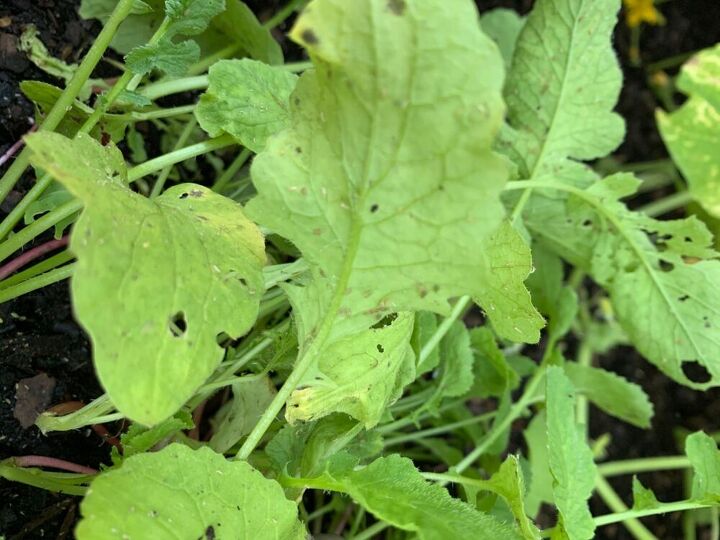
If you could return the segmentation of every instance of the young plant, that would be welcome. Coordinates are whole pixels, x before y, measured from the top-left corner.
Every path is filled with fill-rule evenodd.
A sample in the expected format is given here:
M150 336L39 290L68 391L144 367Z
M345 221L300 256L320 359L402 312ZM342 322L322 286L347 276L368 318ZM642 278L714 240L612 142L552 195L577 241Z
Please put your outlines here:
M674 511L710 508L718 518L720 454L712 437L698 432L685 438L686 456L602 464L602 441L588 438L588 401L619 420L648 429L654 409L639 385L592 365L594 355L627 341L672 379L702 390L720 382L720 268L708 229L695 217L664 222L631 210L621 200L634 195L641 181L625 171L603 178L585 162L610 154L624 138L624 121L613 111L623 80L610 41L620 0L538 0L527 19L500 9L479 16L470 0L314 0L301 11L289 36L308 53L312 64L280 66L278 46L241 1L168 0L161 2L118 2L100 38L126 54L127 73L92 108L74 100L81 86L75 79L55 97L47 118L0 184L10 186L27 160L46 174L6 220L9 231L54 178L67 192L62 202L0 245L3 256L82 209L72 229L70 249L78 262L52 270L48 263L23 282L0 283L3 298L70 275L74 313L92 340L95 369L107 394L70 415L42 414L37 423L46 433L125 418L132 422L109 466L97 474L28 472L21 457L0 462L3 477L58 491L84 495L77 538L300 538L330 532L358 539L379 537L388 526L418 538L590 539L601 526L622 521L636 538L655 538L637 518ZM151 105L155 98L192 89L205 89L169 153L129 168L116 144L136 120L188 114ZM634 507L627 508L605 478L651 467L693 470L692 491L684 501L661 502L634 478ZM230 146L236 156L210 189L197 182L164 187L174 164ZM711 108L719 91L710 51L699 69L685 68L682 89L696 94L685 107ZM532 417L523 433L527 451L507 454L510 431L522 417ZM556 525L541 531L534 520L542 502L557 508ZM483 326L469 330L461 321L474 304L482 310ZM613 513L593 516L587 501L596 491ZM134 24L153 29L145 44L128 40ZM489 399L496 407L478 416L466 403ZM539 363L519 353L539 341L544 330ZM713 203L688 171L694 193L711 212ZM197 124L212 137L187 147ZM106 17L95 2L84 2L85 15ZM130 184L159 171L154 187ZM69 105L75 127L54 108ZM604 322L590 316L595 302L603 307ZM241 39L228 25L228 19L244 25ZM673 151L682 169L687 144ZM252 154L251 186L242 169ZM716 120L692 116L716 130ZM122 127L106 137L111 121ZM291 1L283 16L303 4ZM586 276L603 289L585 287ZM90 64L75 73L89 77Z

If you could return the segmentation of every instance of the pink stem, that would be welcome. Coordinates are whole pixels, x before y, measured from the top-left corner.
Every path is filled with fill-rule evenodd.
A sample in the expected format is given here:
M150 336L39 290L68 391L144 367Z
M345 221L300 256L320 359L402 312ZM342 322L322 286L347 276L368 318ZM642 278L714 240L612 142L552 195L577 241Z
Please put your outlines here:
M75 473L93 475L98 474L99 471L95 469L56 458L33 455L27 455L25 456L19 456L12 458L15 465L22 467L48 467Z
M68 243L68 236L63 237L63 238L51 240L45 243L35 247L22 254L0 267L0 279L3 279L16 271L30 262L53 250L66 246Z
M0 156L0 167L4 164L10 159L23 147L24 143L24 139L22 138L14 143L4 154ZM36 130L37 125L33 125L28 132L28 134Z

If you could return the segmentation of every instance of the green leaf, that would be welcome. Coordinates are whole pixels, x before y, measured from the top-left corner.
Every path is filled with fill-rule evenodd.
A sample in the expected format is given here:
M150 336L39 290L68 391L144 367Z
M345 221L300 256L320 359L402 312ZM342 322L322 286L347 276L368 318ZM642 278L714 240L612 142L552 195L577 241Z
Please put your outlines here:
M120 469L107 471L96 477L81 504L82 518L76 529L77 540L97 540L115 538L151 538L159 540L174 540L178 538L233 538L250 540L305 539L306 533L302 524L297 517L297 506L285 498L280 484L264 477L244 461L229 461L205 447L195 451L183 445L173 444L158 452L135 455L124 462Z
M480 21L482 29L497 45L503 58L506 68L509 69L511 65L517 41L521 31L525 23L525 18L521 16L514 10L503 8L496 8L482 14Z
M69 83L77 70L78 64L71 65L51 55L44 44L40 39L38 29L32 24L28 24L19 39L18 45L18 49L27 54L28 59L45 73Z
M246 381L241 381L232 385L233 397L231 401L224 405L217 415L212 437L209 442L210 448L220 453L226 452L251 431L272 400L276 392L273 383L266 375L260 378L250 378Z
M423 348L432 337L438 329L437 316L431 312L422 311L416 313L412 341L414 349L418 358ZM439 347L434 347L422 362L419 361L416 370L416 377L433 370L439 365L440 359L440 354Z
M256 152L260 151L264 148L268 137L289 127L289 99L297 80L297 76L281 68L275 68L254 60L244 59L219 61L209 68L209 87L200 99L195 114L201 127L213 137L217 136L225 132L231 134L239 143Z
M536 243L533 248L533 261L535 269L526 282L532 294L533 302L543 314L549 316L548 331L550 339L557 340L566 334L575 320L578 309L578 301L576 293L571 287L563 285L564 277L563 263L559 257L540 243Z
M213 18L225 10L225 0L165 0L165 13L170 22L167 32L169 36L178 34L188 36L200 34L206 29Z
M525 504L528 515L536 516L542 503L554 504L553 483L553 477L550 471L548 451L549 447L546 425L546 412L542 409L532 419L523 434L528 449L529 469L531 474Z
M593 403L605 412L640 428L650 428L650 424L653 414L653 407L647 396L641 387L614 373L598 368L572 363L565 363L564 368L565 372L578 392L583 394Z
M95 18L104 21L108 19L117 5L117 0L82 0L79 10L80 16L84 19L88 19ZM148 4L141 0L135 0L130 15L141 15L154 12L154 9Z
M196 42L188 40L176 43L165 37L154 44L149 44L136 47L125 56L125 62L128 68L137 75L143 75L155 69L162 71L171 76L182 76L191 64L198 61L200 54L200 48Z
M632 490L633 494L633 503L632 510L645 510L659 507L660 504L653 492L649 489L644 487L637 477L633 476Z
M516 387L518 383L518 375L508 364L504 355L498 346L492 332L487 327L479 327L470 330L471 345L475 355L474 368L474 384L472 395L483 398L494 396L499 397L504 395L507 391Z
M309 479L296 479L319 489L324 489L346 493L370 513L398 528L416 533L421 540L444 540L452 538L471 538L479 540L512 540L520 538L513 528L488 515L475 510L470 505L451 497L444 488L426 481L408 458L393 455L376 460L365 468L352 468L353 461L335 459L334 464L320 477Z
M720 67L720 45L702 51L683 66L676 85L690 97L683 106L668 115L658 109L657 119L662 137L674 161L678 166L687 180L692 197L702 205L705 210L715 217L720 217L720 158L716 150L720 142Z
M131 424L127 431L121 435L122 455L117 451L117 447L113 447L112 453L113 464L118 464L136 454L140 454L151 450L153 446L170 436L182 430L191 429L194 425L191 415L186 411L180 410L173 416L150 428L141 425L136 423Z
M504 299L491 309L484 305L488 286L482 278L505 269L494 267L485 239L500 226L503 211L497 199L506 177L504 162L489 149L502 120L502 62L494 45L479 30L473 3L457 0L402 3L403 9L392 9L385 0L343 4L335 0L316 0L300 17L290 36L307 48L316 68L303 74L291 99L291 127L271 139L253 163L252 175L259 194L247 207L251 215L269 229L293 241L310 264L314 280L304 288L287 288L298 318L301 344L326 318L330 305L337 314L332 337L351 334L394 312L427 310L445 314L449 312L448 298L468 293L479 298L492 318L515 303ZM422 38L433 34L432 42Z
M523 539L528 540L540 540L540 533L537 528L528 517L525 511L524 499L525 495L525 488L523 476L517 456L510 455L503 463L495 474L487 482L487 487L505 499L509 506L518 524Z
M685 442L685 451L693 469L693 477L691 494L693 499L700 501L705 500L716 503L720 500L720 453L714 440L703 432L697 432L688 436Z
M250 8L243 2L239 0L228 0L226 10L212 20L211 30L223 36L225 41L237 42L250 57L271 65L283 65L283 55L281 47L272 35L271 31L259 22Z
M622 141L624 130L623 119L613 111L621 86L621 73L610 39L621 0L537 0L520 34L505 89L509 123L512 129L505 132L505 149L519 168L521 178L533 179L545 174L557 174L561 171L579 167L570 160L588 160L606 155Z
M553 488L554 500L560 514L560 520L570 540L588 540L594 537L595 526L587 502L593 491L596 471L592 452L586 442L583 428L575 422L575 389L560 367L551 366L547 369L546 380L547 431L549 450L549 466L554 479Z
M152 201L132 192L126 184L124 163L120 152L112 145L105 147L83 134L71 141L57 134L39 133L26 138L36 165L41 166L84 202L85 209L75 227L70 248L79 257L72 283L73 306L79 319L93 340L95 368L103 385L119 412L143 424L155 424L174 414L215 369L225 354L216 337L223 332L237 339L255 322L264 285L261 269L265 261L263 239L256 226L244 216L241 206L198 185L188 184L173 187Z
M399 398L405 385L414 380L414 353L409 342L412 334L414 317L408 313L402 313L386 326L370 329L334 342L324 350L316 370L311 370L289 398L285 415L289 422L314 420L335 412L342 412L360 420L368 430L376 425L389 405Z
M693 217L684 220L658 221L628 210L618 199L634 193L639 181L627 174L616 174L592 185L585 190L552 181L540 181L541 185L557 189L560 196L536 198L543 203L533 205L525 215L527 225L548 246L578 267L592 274L594 279L609 290L615 315L629 338L641 354L678 382L696 388L705 388L720 384L720 312L720 290L715 285L720 279L720 262L713 260L718 256L711 248L712 236L698 219ZM705 367L711 376L692 380L682 371L686 362L696 362Z
M73 196L59 183L53 181L40 197L27 206L24 215L24 222L26 225L32 223L41 215L51 211L73 199ZM72 223L77 215L73 215L59 222L55 226L55 238L61 238L64 232Z

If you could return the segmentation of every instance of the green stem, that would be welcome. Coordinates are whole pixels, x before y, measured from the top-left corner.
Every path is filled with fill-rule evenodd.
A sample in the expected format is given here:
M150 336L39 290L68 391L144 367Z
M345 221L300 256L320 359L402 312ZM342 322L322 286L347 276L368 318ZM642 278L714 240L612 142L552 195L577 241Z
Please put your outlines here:
M185 114L192 114L196 107L196 104L183 105L175 107L163 108L146 112L132 112L120 115L112 115L115 117L135 121L135 122L179 116Z
M353 263L359 247L360 235L360 224L355 220L349 235L349 241L345 258L332 299L315 335L311 340L307 348L303 345L293 370L243 444L236 458L246 460L250 455L285 404L290 395L300 383L305 375L316 361L330 335L337 314L342 304L353 268Z
M32 278L26 280L18 284L7 287L0 290L0 304L46 286L68 278L72 275L75 263L67 265L44 273Z
M384 441L385 448L392 446L425 438L453 431L456 429L485 421L497 415L497 411L493 411L485 414L476 416L440 426L419 431L409 433L390 438Z
M7 288L18 283L21 283L31 278L56 268L70 261L75 257L69 250L65 250L46 259L41 262L11 276L4 280L0 281L0 290Z
M212 187L212 190L220 194L230 181L234 178L237 173L247 161L252 154L251 150L244 148L222 174L215 182Z
M73 473L66 473L50 472L37 468L30 468L18 467L12 464L10 459L0 463L0 477L1 477L13 482L17 482L54 492L78 496L84 496L87 491L87 487L81 484L87 484L93 479L95 475L89 475Z
M381 532L391 526L390 524L381 521L377 522L358 534L352 537L352 540L371 540L375 538Z
M156 82L143 87L138 93L151 100L155 100L169 95L191 91L200 90L207 88L209 81L208 75L197 75L199 76L187 77L179 79Z
M52 413L42 413L35 422L43 434L46 434L53 431L67 431L80 428L89 425L97 423L97 419L110 413L114 408L107 395L103 394L91 402L80 409L69 414L58 416Z
M638 212L644 213L649 216L654 217L660 216L686 206L688 203L692 202L693 198L689 191L681 191L668 196L656 201L647 204L637 209Z
M279 10L266 22L262 25L268 29L273 29L281 24L296 11L300 9L305 4L305 0L290 0L283 8Z
M588 436L589 422L589 403L586 394L579 393L576 397L576 408L577 420L583 427L586 437ZM582 340L578 353L577 360L578 365L589 367L592 365L593 352L592 347L588 340Z
M508 414L500 419L495 421L491 429L483 439L481 443L453 468L453 472L460 474L469 467L480 457L484 454L487 450L510 426L515 420L523 414L526 408L535 402L541 401L543 398L536 397L535 393L540 384L544 379L545 371L545 367L541 366L533 375L526 385L522 395L518 401L513 405Z
M163 190L166 181L173 168L173 165L169 165L161 170L154 184L151 192L149 196L151 198L157 197ZM192 133L197 124L197 119L193 116L189 122L188 122L179 136L173 148L173 152L182 148Z
M665 457L660 457L636 459L611 462L597 465L598 473L607 478L614 476L636 474L644 472L653 472L663 470L671 470L692 468L689 459L685 456L669 456Z
M614 523L622 522L631 519L674 512L707 508L712 506L709 504L695 501L687 500L668 503L662 503L657 507L639 510L628 510L594 518L595 525L599 527ZM656 538L652 536L648 538Z
M465 311L471 300L469 296L462 296L456 303L448 317L444 319L432 336L421 349L417 363L418 366L422 366L435 349L454 323Z
M120 0L117 4L110 17L91 47L67 86L53 106L40 127L38 131L53 131L59 124L79 94L106 50L121 23L131 11L134 5L134 0ZM29 163L30 152L26 147L17 157L0 181L0 201L4 200L20 178Z
M634 538L638 540L659 540L643 525L637 520L637 516L632 515L628 508L606 480L601 476L597 475L595 487L598 493L605 503L615 514L604 517L623 516L623 518L616 521L621 521ZM595 522L596 526L601 526L607 523L599 523L596 517Z
M458 406L464 405L465 399L459 399L440 406L436 415L434 412L426 411L417 416L413 415L409 415L393 422L377 427L376 431L381 434L390 434L410 425L418 426L424 421L430 418L434 418L446 411L451 410ZM423 402L436 391L431 387L428 392L424 394L425 398Z

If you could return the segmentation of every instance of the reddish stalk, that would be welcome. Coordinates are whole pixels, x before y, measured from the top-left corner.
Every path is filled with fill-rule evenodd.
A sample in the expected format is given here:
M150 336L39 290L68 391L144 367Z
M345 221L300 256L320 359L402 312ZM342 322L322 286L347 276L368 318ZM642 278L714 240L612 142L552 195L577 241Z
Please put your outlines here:
M30 262L50 252L68 244L68 237L67 235L59 239L54 239L33 248L27 251L0 267L0 279L4 279Z
M8 161L24 146L24 138L21 138L10 147L4 154L0 155L0 166L4 165ZM33 125L26 135L35 131L37 126Z
M47 467L75 473L91 475L98 474L98 470L61 459L43 456L30 455L18 456L12 458L13 463L19 467Z
M205 400L199 404L193 412L192 418L193 416L194 427L188 433L188 438L195 440L200 440L200 425L202 421L204 410L208 400Z

